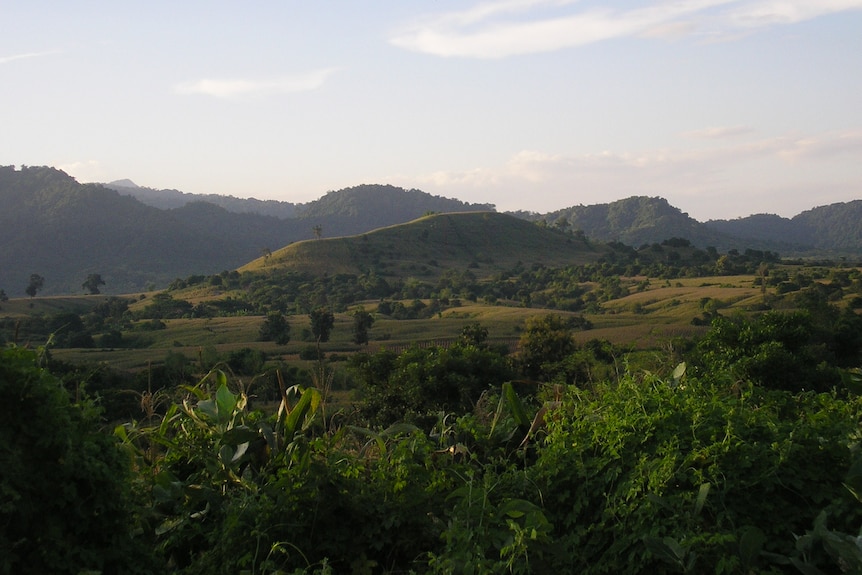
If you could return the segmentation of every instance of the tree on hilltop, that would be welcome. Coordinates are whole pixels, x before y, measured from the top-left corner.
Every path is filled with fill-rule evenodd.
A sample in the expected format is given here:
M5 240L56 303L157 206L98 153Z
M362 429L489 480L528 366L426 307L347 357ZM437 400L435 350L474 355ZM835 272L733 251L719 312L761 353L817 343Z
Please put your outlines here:
M82 283L82 287L88 291L90 295L96 295L100 293L99 286L102 285L106 285L100 274L89 274L86 280Z
M31 274L28 285L25 290L25 293L32 298L43 288L44 284L44 279L41 275L37 274Z

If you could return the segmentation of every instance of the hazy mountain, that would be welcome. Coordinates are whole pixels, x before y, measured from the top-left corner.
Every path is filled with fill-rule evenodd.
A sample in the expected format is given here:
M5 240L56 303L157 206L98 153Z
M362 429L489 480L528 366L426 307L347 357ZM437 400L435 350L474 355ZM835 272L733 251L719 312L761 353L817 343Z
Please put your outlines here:
M32 273L45 277L44 293L82 293L81 285L89 273L100 273L106 283L105 292L139 291L149 284L162 285L174 278L192 273L214 273L237 266L257 256L266 245L280 246L290 241L278 218L233 214L210 204L194 204L175 210L160 210L96 184L81 185L62 171L41 167L24 168L18 172L11 167L0 167L0 197L4 208L0 214L0 287L10 296L22 296Z
M782 253L807 249L803 243L789 241L793 236L763 234L759 236L743 236L732 230L701 223L659 197L635 196L606 204L600 204L587 206L579 205L546 214L520 214L528 219L542 220L551 225L563 225L572 230L579 230L592 239L598 241L617 241L636 247L646 244L658 243L673 237L688 239L693 245L703 248L712 246L722 251L733 249L743 250L748 248L775 251Z
M90 273L100 273L106 283L104 293L125 293L143 290L149 283L161 288L175 278L198 274L210 274L236 268L268 250L274 250L299 240L315 237L315 226L327 237L361 232L414 219L430 211L459 211L481 208L415 191L408 192L389 186L362 186L332 193L308 205L303 216L284 219L270 215L233 211L203 200L199 195L178 193L186 200L181 206L163 210L146 204L131 196L95 183L83 185L62 171L47 167L28 167L18 170L10 166L0 168L0 281L0 287L11 297L23 296L31 274L37 273L46 279L42 294L83 293L81 285ZM114 183L117 188L144 190L128 180ZM398 205L398 209L386 210L384 205ZM343 206L353 206L351 217ZM402 205L397 198L406 197Z
M268 212L269 202L141 188L127 179L111 183L114 189L98 184L81 184L60 170L44 167L13 168L0 166L0 287L10 296L22 296L32 273L46 277L43 294L81 293L84 280L93 272L103 275L105 293L136 292L151 284L161 288L176 277L214 273L239 267L264 253L275 252L295 241L359 234L417 219L428 213L491 212L494 206L468 203L386 185L363 185L331 192L308 204L272 203L277 209ZM678 237L701 247L771 250L785 256L809 253L858 256L862 251L862 200L811 209L791 219L762 214L736 220L700 223L659 197L634 197L606 204L573 207L542 215L526 211L512 214L524 220L543 221L552 228L560 227L580 233L594 242L616 241L636 247ZM486 262L506 258L500 251L530 240L526 234L536 226L509 229L514 243L481 243L482 236L473 240ZM166 201L182 200L180 205L158 208L133 197L129 190ZM427 250L426 258L444 266L445 255ZM464 228L455 226L450 233L463 233Z
M845 203L838 203L814 208L801 213L789 219L770 214L759 214L732 220L709 220L706 225L715 230L742 238L761 240L781 241L788 244L827 251L858 253L862 247L862 199Z
M407 190L389 185L361 185L327 193L317 200L305 204L250 198L246 199L212 194L193 194L171 189L158 190L138 186L128 179L111 182L103 185L124 195L132 196L145 204L162 209L179 208L195 202L205 202L216 205L234 213L249 213L276 217L282 219L318 219L320 225L334 226L344 233L357 233L376 227L414 219L429 211L451 212L460 211L494 210L494 205L471 204L452 199L436 196L417 190Z
M219 206L230 212L239 213L248 213L271 216L284 219L294 217L296 210L296 204L271 200L246 199L214 194L199 194L187 193L172 189L166 189L160 190L138 186L128 179L121 179L103 185L107 188L115 190L121 194L134 197L144 204L162 209L180 208L190 203L203 201Z

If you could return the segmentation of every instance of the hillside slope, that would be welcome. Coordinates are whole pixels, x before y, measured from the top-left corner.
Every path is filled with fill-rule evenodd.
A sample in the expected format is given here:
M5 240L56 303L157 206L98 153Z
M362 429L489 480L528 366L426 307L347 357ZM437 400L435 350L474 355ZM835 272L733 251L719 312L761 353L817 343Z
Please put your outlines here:
M594 261L607 252L606 246L597 246L559 230L537 225L510 215L493 212L462 212L429 215L408 223L392 226L355 236L299 242L272 253L271 257L261 257L242 267L239 271L289 270L317 275L345 273L360 274L371 271L381 276L437 276L449 269L469 269L478 277L485 277L517 266L539 264L550 266L575 265Z
M105 282L104 293L129 293L146 289L148 285L163 287L176 278L234 269L263 253L316 235L316 230L326 237L355 234L413 219L431 211L480 209L466 203L390 186L361 186L329 194L305 206L305 215L286 219L246 211L236 213L191 194L182 196L189 201L173 209L161 209L141 203L136 198L98 184L81 184L60 170L48 167L6 167L0 168L0 287L10 296L22 296L32 273L46 278L42 295L82 293L81 285L90 273L99 273ZM129 190L133 182L123 182ZM261 204L256 200L245 207Z
M862 199L850 202L833 204L814 208L801 213L789 219L770 214L760 214L732 220L710 220L705 224L714 230L742 238L777 241L814 248L820 250L843 252L859 252L862 248Z
M592 239L599 241L617 241L635 247L645 244L659 243L670 238L685 238L694 245L703 248L711 246L723 251L734 249L742 250L751 248L782 253L803 251L812 248L797 241L788 241L788 236L764 234L756 237L739 236L731 229L716 227L699 222L659 197L635 196L609 203L586 206L580 205L549 213L543 216L536 215L526 216L532 219L542 219L552 225L562 225L573 230L579 230Z
M265 244L282 245L286 239L276 224L278 220L261 216L237 216L217 207L202 204L173 211L166 211L143 205L135 199L93 184L82 185L61 171L48 168L25 168L20 171L0 167L0 194L4 207L0 215L0 287L10 295L23 295L30 274L36 273L46 278L43 294L80 293L82 283L91 272L101 274L106 283L104 291L114 293L142 290L148 283L163 284L178 276L193 273L216 273L224 269L231 269L260 253Z

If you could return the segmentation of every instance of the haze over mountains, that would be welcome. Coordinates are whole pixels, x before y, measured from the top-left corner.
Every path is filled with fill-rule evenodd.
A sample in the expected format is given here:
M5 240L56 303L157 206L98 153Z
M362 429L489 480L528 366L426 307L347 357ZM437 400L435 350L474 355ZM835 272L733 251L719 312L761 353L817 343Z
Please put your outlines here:
M163 287L175 278L235 269L266 253L300 240L360 234L382 227L409 222L431 212L494 211L494 205L474 204L386 185L362 185L331 192L307 204L182 193L176 190L154 190L140 187L127 180L101 184L82 184L54 167L0 167L0 287L11 297L23 296L31 273L45 277L44 294L83 293L82 284L90 273L102 274L105 293L125 293ZM637 196L605 204L572 207L545 214L531 212L528 205L511 216L576 232L595 242L616 241L635 246L675 237L688 239L693 245L721 250L754 248L776 251L783 256L859 257L862 252L862 200L814 208L789 219L762 214L734 220L699 222L661 198ZM511 234L518 235L521 228L513 225ZM519 244L516 236L507 249Z

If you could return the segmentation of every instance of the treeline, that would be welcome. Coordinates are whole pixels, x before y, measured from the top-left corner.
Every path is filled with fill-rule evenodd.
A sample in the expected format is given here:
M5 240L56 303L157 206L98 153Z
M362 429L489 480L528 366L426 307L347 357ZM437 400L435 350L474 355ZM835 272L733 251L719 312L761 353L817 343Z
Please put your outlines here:
M372 269L362 274L338 274L321 277L310 274L278 270L267 272L226 272L213 276L198 275L172 281L167 291L177 291L193 285L207 284L223 291L240 293L217 303L207 303L189 316L199 314L262 313L272 310L288 313L304 314L319 306L327 306L336 311L343 311L357 302L372 300L390 300L397 317L414 318L422 315L402 312L397 301L431 300L426 317L464 301L602 313L602 303L628 294L647 278L670 281L677 278L756 273L761 266L779 263L779 255L772 252L748 249L741 253L734 249L723 255L712 248L700 250L683 239L673 238L663 242L635 248L612 242L613 251L593 264L556 268L538 264L528 265L522 263L487 280L480 280L470 267L461 270L451 269L432 274L429 267L418 266L407 279L389 277Z

